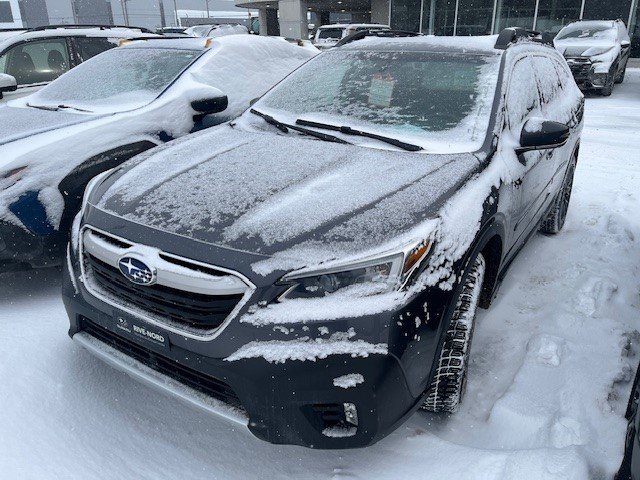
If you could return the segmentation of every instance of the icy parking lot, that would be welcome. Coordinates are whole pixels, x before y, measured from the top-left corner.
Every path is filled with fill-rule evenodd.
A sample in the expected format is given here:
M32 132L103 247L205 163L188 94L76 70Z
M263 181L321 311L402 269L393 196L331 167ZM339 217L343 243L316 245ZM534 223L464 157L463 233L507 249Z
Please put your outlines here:
M640 349L640 72L634 68L610 98L588 96L586 119L572 202L564 230L555 237L535 235L512 266L490 310L480 312L475 334L467 395L458 414L449 418L419 413L385 440L370 448L350 451L321 451L269 445L219 419L208 416L141 385L90 356L67 337L67 318L59 294L60 272L53 271L0 275L0 479L300 479L304 478L421 479L562 479L611 478L621 461L626 424L623 415Z

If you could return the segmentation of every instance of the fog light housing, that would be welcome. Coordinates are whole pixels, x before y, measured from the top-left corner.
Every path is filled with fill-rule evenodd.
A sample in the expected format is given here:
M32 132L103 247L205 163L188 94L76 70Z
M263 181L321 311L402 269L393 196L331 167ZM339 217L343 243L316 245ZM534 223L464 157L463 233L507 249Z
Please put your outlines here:
M595 86L598 86L603 87L606 85L608 74L597 73L592 75L591 83Z

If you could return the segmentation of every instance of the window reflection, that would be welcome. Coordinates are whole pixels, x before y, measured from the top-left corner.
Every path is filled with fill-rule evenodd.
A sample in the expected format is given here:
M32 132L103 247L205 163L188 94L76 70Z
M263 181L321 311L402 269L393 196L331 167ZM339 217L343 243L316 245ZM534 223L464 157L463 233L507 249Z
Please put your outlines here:
M535 6L535 0L498 0L497 6L496 25L496 31L500 31L505 28L510 27L521 27L529 29L533 29Z
M579 19L580 15L581 4L581 0L540 0L538 14L535 28L537 31L558 33L562 27Z

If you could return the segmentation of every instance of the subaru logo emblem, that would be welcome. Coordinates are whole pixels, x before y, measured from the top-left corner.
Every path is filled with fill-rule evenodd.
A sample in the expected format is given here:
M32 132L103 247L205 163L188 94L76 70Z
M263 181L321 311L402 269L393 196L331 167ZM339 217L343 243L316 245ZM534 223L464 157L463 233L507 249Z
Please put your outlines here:
M130 281L135 284L146 286L154 284L156 280L156 271L144 262L131 256L125 256L119 259L118 265L120 272Z

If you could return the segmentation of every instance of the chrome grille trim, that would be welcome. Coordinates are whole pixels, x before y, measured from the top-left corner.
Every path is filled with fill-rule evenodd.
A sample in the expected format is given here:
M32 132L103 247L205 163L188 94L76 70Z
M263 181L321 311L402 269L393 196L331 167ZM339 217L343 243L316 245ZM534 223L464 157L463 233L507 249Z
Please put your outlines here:
M126 311L149 323L182 336L202 341L208 341L217 337L238 313L255 291L255 285L239 272L168 253L152 247L135 243L89 225L84 225L80 232L79 252L82 283L90 294L112 306ZM115 299L98 284L87 270L87 253L118 270L118 262L121 256L133 253L151 255L157 269L157 284L176 290L208 296L242 294L242 297L231 312L218 327L206 330L177 324L134 305ZM171 264L170 269L161 269L165 264ZM194 265L192 270L184 265ZM179 263L172 264L172 259Z

